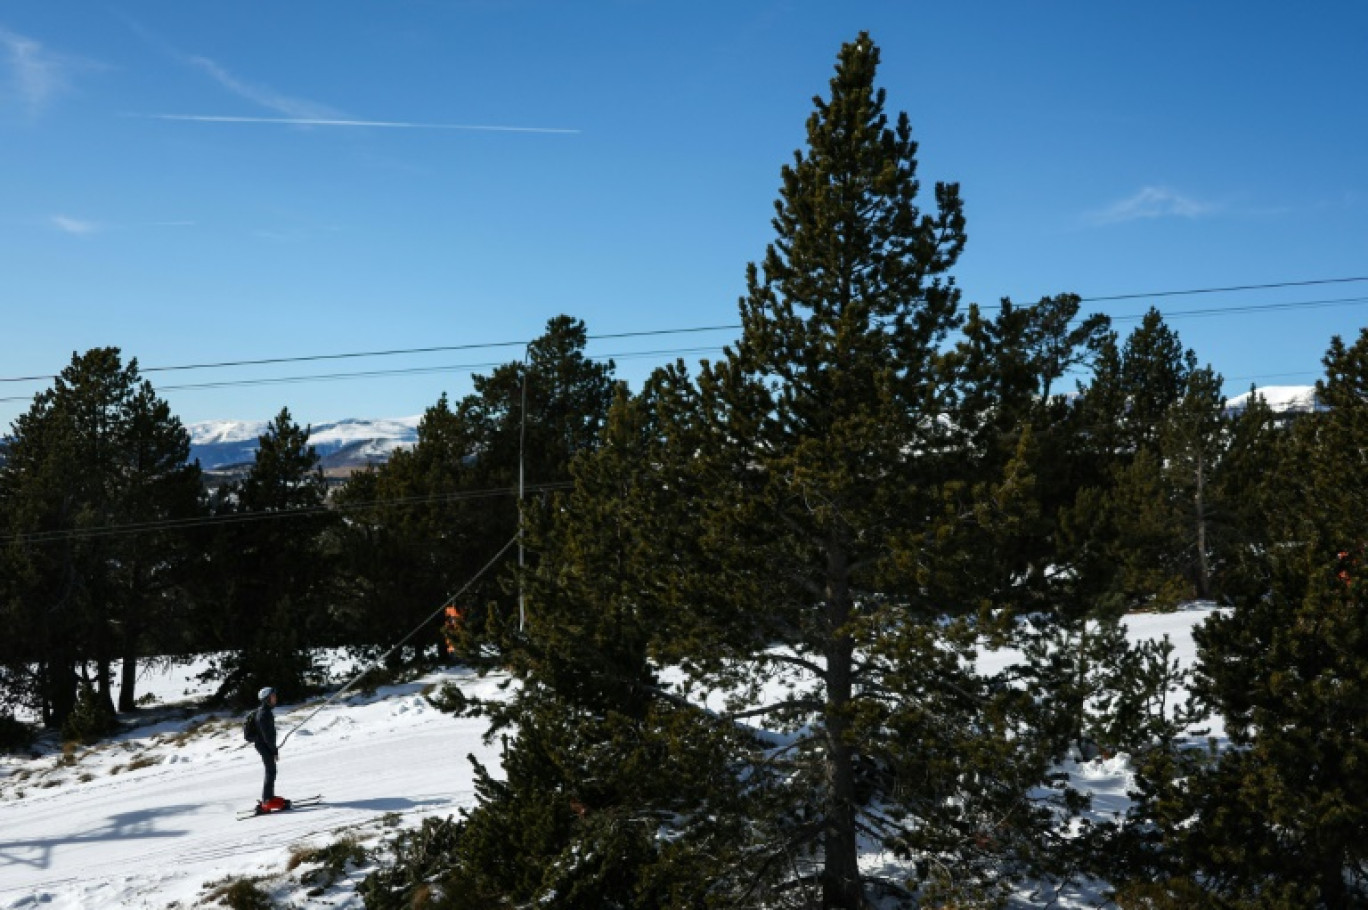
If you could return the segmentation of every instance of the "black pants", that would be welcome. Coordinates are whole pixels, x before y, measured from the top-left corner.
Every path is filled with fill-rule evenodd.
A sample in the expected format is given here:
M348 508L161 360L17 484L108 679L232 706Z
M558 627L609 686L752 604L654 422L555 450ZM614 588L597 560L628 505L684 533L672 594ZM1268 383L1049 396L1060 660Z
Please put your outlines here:
M256 748L264 764L265 774L262 795L262 802L266 802L274 797L274 787L277 774L277 767L275 753L267 750L259 744Z

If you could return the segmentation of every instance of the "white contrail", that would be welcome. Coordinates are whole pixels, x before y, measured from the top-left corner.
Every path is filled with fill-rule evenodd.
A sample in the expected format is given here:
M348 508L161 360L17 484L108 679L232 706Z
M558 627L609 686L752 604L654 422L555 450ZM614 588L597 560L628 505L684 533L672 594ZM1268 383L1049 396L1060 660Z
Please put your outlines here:
M580 129L430 123L342 119L208 115L152 114L146 116L152 119L214 123L268 124L333 127L364 127L402 129L421 129L561 134L579 134Z

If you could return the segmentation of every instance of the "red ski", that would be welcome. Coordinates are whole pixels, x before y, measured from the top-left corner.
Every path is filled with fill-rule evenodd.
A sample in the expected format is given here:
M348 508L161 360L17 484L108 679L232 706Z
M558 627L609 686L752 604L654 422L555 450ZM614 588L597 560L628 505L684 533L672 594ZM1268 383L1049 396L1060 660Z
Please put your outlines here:
M319 804L323 798L320 794L308 797L290 800L280 797L276 797L264 803L260 803L252 809L238 814L236 819L241 820L262 815L268 815L290 810Z

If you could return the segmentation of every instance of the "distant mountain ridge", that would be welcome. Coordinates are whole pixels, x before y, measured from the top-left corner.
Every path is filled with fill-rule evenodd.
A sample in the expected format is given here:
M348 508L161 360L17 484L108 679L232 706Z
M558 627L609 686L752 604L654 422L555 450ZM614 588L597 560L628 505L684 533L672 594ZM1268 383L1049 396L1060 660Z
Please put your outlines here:
M373 419L350 418L310 427L309 442L319 455L324 471L347 472L368 464L385 462L396 449L411 446L417 442L417 428L422 416L399 418ZM269 421L212 420L188 424L186 428L191 438L190 460L198 459L203 469L213 471L251 464L254 460L259 437L266 432Z
M421 416L372 419L351 418L311 426L309 441L319 454L325 471L343 473L373 463L383 463L397 449L414 445ZM258 444L258 437L265 433L269 421L211 420L186 425L191 437L191 460L198 459L205 470L216 471L252 464ZM1268 386L1255 390L1276 413L1308 412L1318 408L1314 385ZM1243 410L1249 398L1249 392L1227 399L1227 409L1234 411Z

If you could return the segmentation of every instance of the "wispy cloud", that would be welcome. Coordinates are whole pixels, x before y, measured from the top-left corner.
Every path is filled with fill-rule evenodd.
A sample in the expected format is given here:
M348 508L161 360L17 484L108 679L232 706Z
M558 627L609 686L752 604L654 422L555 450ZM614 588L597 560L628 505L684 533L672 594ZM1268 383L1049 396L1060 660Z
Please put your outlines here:
M49 217L49 223L58 229L68 234L84 236L98 232L102 229L98 223L91 221L58 214Z
M75 236L85 236L102 233L147 229L194 227L197 223L192 220L169 220L117 223L103 222L61 214L53 214L46 219L47 225L64 233Z
M70 88L72 77L77 70L95 66L91 62L52 51L36 40L0 27L0 57L4 66L4 80L12 91L31 112L41 111L55 97Z
M207 114L173 114L167 113L140 115L153 119L172 121L229 124L279 125L305 127L330 127L500 132L517 133L574 134L581 132L577 129L545 127L385 120L354 118L320 103L284 94L270 87L245 80L210 58L178 54L180 59L211 77L218 85L240 98L280 116L246 116Z
M1089 223L1100 225L1148 219L1175 217L1191 219L1213 215L1222 210L1220 205L1195 199L1163 186L1146 186L1136 193L1101 210L1089 213L1085 217Z
M252 83L240 78L215 61L204 56L191 56L185 58L188 63L207 74L222 87L232 93L263 108L277 112L287 118L312 119L327 119L341 116L336 110L310 100L292 97L281 93L269 87Z
M296 117L255 117L220 115L196 115L154 114L146 116L154 119L211 123L246 124L266 124L332 127L482 131L565 134L577 134L582 130L569 128L532 127L400 121L388 121L336 118Z

